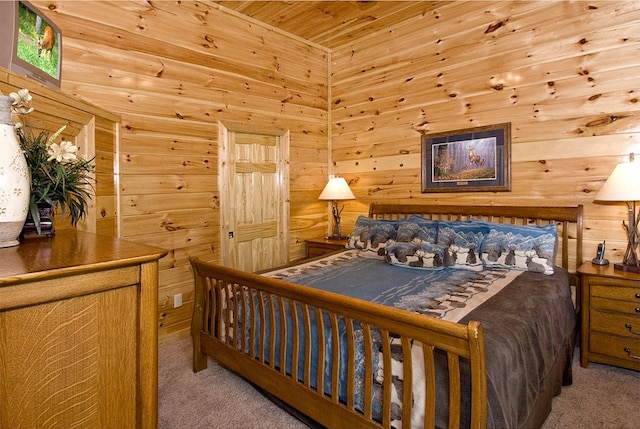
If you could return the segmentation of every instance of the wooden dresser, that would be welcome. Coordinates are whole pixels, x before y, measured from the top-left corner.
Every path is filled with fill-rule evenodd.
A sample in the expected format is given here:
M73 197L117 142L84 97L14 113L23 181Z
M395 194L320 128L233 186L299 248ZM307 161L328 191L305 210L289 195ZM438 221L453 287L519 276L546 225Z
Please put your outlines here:
M614 269L612 264L605 266L598 266L587 262L578 269L581 279L581 366L587 367L589 361L619 366L640 371L640 274L625 272Z
M69 229L57 232L54 238L28 239L18 246L0 250L0 428L157 428L157 309L158 259L167 253L162 249Z

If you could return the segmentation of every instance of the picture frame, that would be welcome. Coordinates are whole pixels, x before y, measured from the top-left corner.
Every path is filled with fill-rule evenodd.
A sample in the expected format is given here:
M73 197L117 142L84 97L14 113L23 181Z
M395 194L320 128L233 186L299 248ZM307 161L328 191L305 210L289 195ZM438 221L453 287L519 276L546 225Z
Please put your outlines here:
M511 123L500 124L422 135L422 193L465 192L498 192L511 190Z

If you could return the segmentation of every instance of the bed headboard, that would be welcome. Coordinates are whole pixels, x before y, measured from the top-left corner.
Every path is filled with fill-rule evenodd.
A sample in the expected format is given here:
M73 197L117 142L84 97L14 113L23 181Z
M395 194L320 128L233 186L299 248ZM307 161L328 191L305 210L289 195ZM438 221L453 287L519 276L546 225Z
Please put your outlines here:
M583 206L552 207L530 206L480 206L446 205L390 204L372 203L369 210L369 217L377 219L401 219L416 215L435 220L463 221L470 219L480 219L485 221L518 225L532 225L543 226L549 224L556 224L559 244L557 264L574 274L582 262L583 216ZM572 284L577 280L573 275Z

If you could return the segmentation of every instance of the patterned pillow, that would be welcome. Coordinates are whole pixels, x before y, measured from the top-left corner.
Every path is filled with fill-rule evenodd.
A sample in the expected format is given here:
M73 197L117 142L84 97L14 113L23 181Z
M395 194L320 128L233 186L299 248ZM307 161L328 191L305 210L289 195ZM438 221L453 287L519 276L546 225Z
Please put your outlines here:
M366 256L375 256L384 257L384 249L389 240L395 240L397 228L399 221L383 220L378 220L363 216L359 216L352 232L349 237L346 247L352 249L356 249L363 250Z
M385 259L387 263L394 265L404 266L423 269L438 270L444 268L444 247L431 243L407 242L393 242L388 244L385 249Z
M557 238L557 225L551 224L542 227L536 226L526 226L503 224L486 224L491 228L482 245L481 255L484 265L492 267L502 267L543 273L549 275L553 274L554 270Z
M417 217L411 217L408 221L399 223L395 240L399 242L407 242L428 243L435 244L437 241L437 222Z
M449 221L438 221L437 244L441 245L444 249L444 263L445 267L450 267L476 271L480 271L484 268L480 257L481 245L485 236L489 231L489 227L478 223Z

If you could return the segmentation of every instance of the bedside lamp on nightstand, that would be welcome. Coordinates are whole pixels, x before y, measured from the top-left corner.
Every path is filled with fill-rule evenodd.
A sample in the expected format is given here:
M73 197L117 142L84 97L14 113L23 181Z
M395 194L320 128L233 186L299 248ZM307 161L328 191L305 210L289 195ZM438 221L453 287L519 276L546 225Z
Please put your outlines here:
M640 233L638 229L640 221L640 214L637 210L637 204L640 199L640 162L634 162L634 155L632 152L629 157L629 162L618 164L596 196L595 201L610 201L625 202L628 210L628 224L623 221L623 226L626 232L628 240L627 248L622 263L618 263L614 264L614 269L633 272L640 273L640 261L638 258L638 246L640 242Z
M344 178L330 176L329 180L318 199L323 200L332 200L332 207L334 222L333 234L330 238L335 240L339 240L343 239L340 218L341 213L344 208L344 204L341 209L338 206L338 201L355 199L355 197Z

